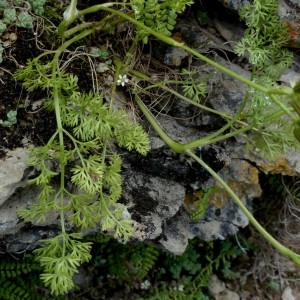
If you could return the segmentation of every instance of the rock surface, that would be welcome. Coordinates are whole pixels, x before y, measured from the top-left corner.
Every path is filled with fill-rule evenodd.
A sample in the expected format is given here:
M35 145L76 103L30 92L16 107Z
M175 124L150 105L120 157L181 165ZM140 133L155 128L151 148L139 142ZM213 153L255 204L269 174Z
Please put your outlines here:
M153 147L147 156L142 157L134 153L121 153L124 164L123 169L123 193L122 202L126 204L132 217L136 221L137 229L133 238L141 241L154 240L172 253L183 254L189 240L196 237L204 240L223 239L248 225L248 220L227 194L221 190L214 194L204 217L197 222L191 222L187 211L186 202L201 190L214 186L215 182L203 168L186 156L174 153L166 147L160 138L145 124L145 128L149 131ZM0 162L0 234L2 242L0 252L19 252L35 248L39 239L51 236L59 230L56 215L49 215L46 223L38 225L26 224L18 218L17 211L22 208L28 208L33 204L38 193L37 188L27 185L28 171L26 164L27 148L9 151L6 158ZM221 176L251 210L252 199L260 196L261 191L258 179L259 171L292 175L300 175L300 154L292 151L288 155L273 162L266 162L256 153L247 153L243 141L231 139L214 145L195 149L196 154ZM172 106L167 107L171 117L157 116L157 120L168 134L178 142L185 143L206 136L224 124L221 118L202 112L191 105L175 98ZM211 90L206 100L214 108L227 113L234 113L242 100L246 91L244 86L225 75L219 74L209 80ZM215 37L205 30L200 29L196 23L181 23L179 27L183 39L201 52L214 51L231 51L231 46L224 44L224 40ZM161 60L176 67L180 65L185 58L185 53L169 50ZM248 72L216 55L219 62L246 76L250 76ZM199 68L199 76L211 74L213 69L195 61L195 66ZM162 101L157 107L159 111L169 103ZM229 33L223 30L223 37L230 39Z
M300 48L300 2L297 0L279 0L279 6L278 13L281 20L284 23L288 26L288 32L289 46L291 47ZM247 0L220 0L220 2L231 9L237 11L247 2L252 2Z
M0 206L14 193L16 189L25 185L26 185L26 181L23 180L25 171L28 167L26 163L27 155L27 150L23 148L18 148L11 151L8 151L5 159L0 161Z
M209 283L208 288L210 295L213 296L213 299L218 300L238 300L241 298L240 297L237 293L226 288L225 283L218 279L216 275L213 275Z

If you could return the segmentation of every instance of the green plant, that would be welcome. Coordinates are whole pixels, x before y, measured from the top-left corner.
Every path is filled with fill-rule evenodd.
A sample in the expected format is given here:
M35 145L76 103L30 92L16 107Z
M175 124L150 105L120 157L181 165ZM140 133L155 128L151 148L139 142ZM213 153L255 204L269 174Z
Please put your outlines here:
M164 272L168 271L171 275L172 278L178 280L179 278L184 285L191 281L191 277L196 274L201 270L202 266L199 261L202 254L195 249L196 247L191 242L187 247L183 255L179 256L176 256L172 254L166 254L166 258L163 263L164 267Z
M4 127L10 127L15 124L17 123L17 110L12 110L7 113L7 120L4 121L0 120L0 125L2 125Z
M175 152L186 154L206 169L224 190L228 193L257 229L277 250L300 264L300 256L282 245L266 232L224 180L194 153L192 149L227 139L250 130L263 136L265 141L262 147L270 148L274 143L272 155L280 154L289 146L297 147L298 143L291 131L283 131L278 123L281 117L285 120L283 129L295 127L295 134L299 134L299 119L288 103L291 97L294 109L300 114L300 106L299 85L291 88L264 85L256 80L250 80L222 66L182 43L178 42L170 37L176 17L191 1L135 1L119 4L120 9L114 9L112 3L99 4L78 12L76 7L77 1L72 0L64 14L64 19L58 27L59 36L62 37L62 45L56 50L43 53L28 63L26 67L17 71L16 78L24 81L24 85L29 91L40 88L49 90L49 98L46 102L47 109L55 111L57 130L45 146L32 149L29 163L41 172L31 183L37 184L41 190L37 203L28 210L21 211L20 215L27 221L44 221L48 211L55 211L60 218L61 233L54 237L41 241L41 247L34 251L44 270L42 278L53 294L65 293L73 286L72 277L80 264L89 260L91 243L82 241L81 233L69 233L65 227L69 223L81 230L99 225L103 231L109 231L117 238L128 240L132 232L132 222L124 205L117 203L121 195L121 159L111 145L114 143L129 150L135 150L145 155L149 149L149 141L141 126L131 121L124 110L113 111L113 105L117 83L123 86L128 83L128 90L144 115L164 142ZM193 79L188 77L182 83L185 96L170 87L174 80L157 82L147 75L134 69L132 58L140 41L147 42L150 35L172 46L181 48L197 58L247 85L250 89L236 114L232 116L198 103L205 90L201 84L193 85ZM72 45L89 36L100 28L104 32L112 32L117 24L128 21L135 25L138 32L122 60L114 57L115 70L110 102L106 104L101 95L92 93L83 94L77 89L77 77L62 70L60 59L65 50ZM206 137L184 144L172 140L163 130L142 100L143 94L156 88L160 88L197 107L220 116L227 122L223 127ZM260 97L268 102L272 108L269 113L259 118L245 110L248 103L252 101L252 90L258 90ZM74 21L80 20L84 15L105 10L106 16L100 21L82 23L71 27ZM274 132L280 139L268 139L270 132ZM132 7L132 11L122 12L123 6ZM133 76L134 80L127 82L127 74ZM71 184L67 182L66 175L71 175ZM150 13L155 16L154 20L149 18ZM218 265L219 258L211 264ZM71 147L66 147L67 140ZM188 99L191 94L194 99Z
M90 54L95 57L99 58L101 60L107 60L109 57L109 53L107 49L95 47L92 47L90 50Z
M241 17L245 20L248 27L243 38L236 46L235 51L239 56L249 53L249 61L252 65L253 69L254 81L270 88L276 84L275 82L284 70L292 64L293 57L291 52L284 47L287 43L286 36L288 28L281 23L277 14L278 9L277 0L268 1L267 6L264 0L255 0L252 4L248 3L240 10ZM293 137L291 134L291 124L288 124L283 116L279 117L275 125L272 120L268 120L268 116L272 113L276 113L277 109L270 100L264 97L264 93L258 90L250 90L249 92L252 98L246 116L256 122L256 126L262 130L253 132L248 140L248 146L260 152L262 156L274 159L277 155L283 151L282 147L290 147L293 143Z
M7 258L2 257L0 265L0 298L4 300L10 300L17 299L15 300L32 299L43 299L37 295L34 289L36 284L40 284L37 271L39 270L39 266L34 260L32 256L26 256L26 257L17 259Z
M31 5L33 10L35 14L42 15L44 12L44 6L46 2L46 0L28 0L29 4Z
M110 274L116 276L120 282L127 282L130 284L137 282L142 282L150 272L156 262L158 258L159 253L155 246L140 244L134 245L128 244L124 246L120 245L116 248L109 249L109 254L106 263ZM118 249L118 252L113 250Z
M280 284L276 281L271 279L269 282L268 287L273 290L277 292L281 291L280 290Z
M169 0L130 0L130 4L135 14L135 19L141 23L151 28L155 28L156 31L166 36L171 36L171 32L174 28L176 21L177 15L184 10L187 5L191 5L194 1L184 0L175 1ZM137 33L140 39L142 39L144 43L147 43L148 41L149 32L138 26L137 29Z
M287 45L286 35L287 33L287 27L281 23L277 14L278 8L278 1L276 0L265 1L261 0L256 0L251 3L246 3L240 11L240 16L245 20L248 27L245 32L244 36L240 42L236 46L235 51L240 55L244 55L245 53L249 53L249 62L253 64L257 70L255 71L262 71L264 75L272 78L273 79L277 79L285 69L292 64L292 53L282 47Z
M197 70L189 70L183 69L181 72L183 76L183 79L187 79L185 80L187 81L183 80L182 85L183 92L186 97L196 102L196 103L200 103L202 99L207 92L207 81L210 76L203 78L194 79L195 75L197 74Z
M149 294L142 299L187 299L191 300L202 299L210 299L206 294L206 290L213 275L216 274L223 279L227 279L234 280L241 275L231 269L231 264L240 256L244 253L242 248L230 239L221 241L204 242L200 243L196 240L190 241L185 253L181 256L176 256L172 254L168 254L161 252L158 259L160 270L153 276L151 272L147 275L155 282L159 282L159 284L154 285L149 292ZM248 250L254 250L254 245L240 237L242 244L247 243Z
M16 9L14 8L8 8L4 10L3 13L4 22L10 24L15 22L17 18L17 16Z
M202 195L199 203L195 210L190 214L190 218L193 222L197 222L198 221L204 216L207 209L208 208L211 195L217 191L218 191L218 188L214 187L212 187L203 191L203 195Z
M31 6L34 13L37 14L42 14L44 10L44 5L47 0L29 0L30 6L29 8L27 2L22 0L20 1L12 1L0 0L0 13L2 14L2 18L0 21L0 36L7 31L7 26L15 25L19 27L29 29L33 27L34 21L35 18L28 13L31 12ZM2 55L4 51L3 45L4 44L0 43L0 63L4 60ZM26 4L27 3L27 7Z
M2 34L7 28L6 24L4 23L2 23L4 22L0 20L0 34Z
M102 234L97 234L85 237L84 240L95 242L93 249L94 254L93 259L86 268L94 270L98 277L97 281L101 285L112 287L117 292L120 288L124 291L124 285L130 295L135 292L139 294L138 299L208 299L205 295L209 281L214 274L223 279L231 279L235 280L240 274L234 271L231 266L236 264L236 259L245 253L241 245L251 251L255 251L255 245L250 242L240 234L238 236L239 242L238 246L234 237L222 241L200 242L196 239L190 241L184 253L180 256L169 253L160 248L152 244L138 243L132 243L122 244L111 238Z
M18 27L25 28L32 28L33 26L33 18L27 13L29 12L21 12L18 16L16 24Z
M34 251L46 271L41 277L54 294L64 293L73 286L72 278L77 269L78 265L90 259L90 243L80 242L81 237L79 233L67 233L65 227L66 220L81 229L95 227L100 224L103 231L114 231L114 236L128 240L132 230L132 221L127 217L126 208L122 205L116 203L121 195L121 178L120 174L121 160L119 155L108 149L110 141L115 140L120 147L124 147L130 150L135 149L144 155L148 149L148 139L139 125L132 122L123 110L115 111L108 104L104 103L101 95L87 94L81 94L77 89L77 77L61 72L57 73L59 66L58 58L61 51L58 51L51 62L41 66L37 58L30 62L26 68L17 72L17 79L25 81L24 85L30 90L47 87L52 89L52 97L47 100L47 108L55 110L58 128L56 132L45 146L32 149L29 164L39 169L41 174L30 182L36 184L41 188L38 203L29 209L21 211L20 215L27 221L35 220L39 222L45 220L45 214L50 210L57 211L60 217L61 233L56 237L41 241L42 247ZM66 184L66 167L71 167L71 181L74 187L70 189ZM69 150L65 146L66 137L72 142L73 147ZM56 170L51 167L51 161L59 163L60 168ZM58 187L52 180L56 177L60 178ZM73 127L73 133L67 132L66 127Z
M4 9L8 7L8 5L7 0L0 0L0 9Z

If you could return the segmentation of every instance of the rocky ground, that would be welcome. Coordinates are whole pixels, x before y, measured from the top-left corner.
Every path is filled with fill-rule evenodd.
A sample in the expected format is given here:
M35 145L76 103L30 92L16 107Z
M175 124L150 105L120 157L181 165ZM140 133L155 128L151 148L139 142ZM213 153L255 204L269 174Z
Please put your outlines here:
M210 185L212 180L204 170L184 157L171 152L151 130L146 121L142 123L151 135L152 149L145 159L135 154L129 154L120 149L124 163L124 187L123 202L127 204L134 220L141 225L134 239L141 241L151 241L172 253L179 255L185 251L189 239L209 240L226 238L248 225L248 221L227 195L221 195L222 205L209 207L205 220L192 225L185 208L194 192ZM51 48L47 34L42 30L43 19L39 19L36 27L32 30L17 30L17 38L5 51L5 57L1 65L0 90L0 119L5 120L10 111L17 110L17 123L9 127L0 127L0 193L0 234L2 238L0 253L17 253L34 249L36 242L57 230L55 215L44 226L37 227L20 222L16 211L33 203L38 192L25 184L34 171L26 167L27 147L45 144L55 129L55 117L41 106L48 92L44 91L27 93L13 75L16 69L25 65L27 60L34 57L43 51L43 47ZM279 161L268 163L252 154L246 153L238 139L199 149L198 153L213 169L232 181L232 186L246 204L254 209L255 215L276 237L299 252L299 211L296 206L291 207L291 197L298 202L296 186L293 196L274 195L278 193L262 173L267 172L295 176L300 174L300 157L293 152ZM225 281L217 271L207 288L214 299L278 299L291 300L300 298L299 282L300 278L300 269L271 249L251 227L246 235L261 250L242 256L233 263L234 271L242 276L238 279ZM182 15L173 35L201 52L207 54L245 76L250 76L246 62L233 55L232 47L242 36L244 27L236 13L215 2L203 1ZM168 99L163 99L153 107L159 121L172 137L183 143L206 135L222 126L222 119L201 113L185 103ZM197 66L203 74L209 74L212 70L197 61L192 61L187 53L160 44L152 40L153 52L145 48L140 57L141 65L148 63L150 56L149 70L158 77L167 72L173 74L183 67ZM245 93L245 87L226 76L220 75L210 81L212 88L207 99L214 108L224 111L234 111ZM76 294L77 299L138 299L140 288L135 289L127 284L114 295L110 290L104 298L97 293L93 296L90 290L97 290L95 280L82 283L84 277L102 276L96 267L88 266L77 279L84 292ZM69 67L79 78L81 90L90 90L92 86L88 63L78 59ZM295 58L294 66L280 79L282 84L288 84L291 79L299 79L300 57L297 49L298 37L294 35L290 39ZM281 11L299 12L300 8L292 0L289 6L282 0ZM205 12L207 19L203 20L195 12ZM126 91L119 90L119 98L126 97ZM229 3L231 7L236 8L236 3ZM107 37L108 43L116 43ZM96 40L96 44L104 41Z

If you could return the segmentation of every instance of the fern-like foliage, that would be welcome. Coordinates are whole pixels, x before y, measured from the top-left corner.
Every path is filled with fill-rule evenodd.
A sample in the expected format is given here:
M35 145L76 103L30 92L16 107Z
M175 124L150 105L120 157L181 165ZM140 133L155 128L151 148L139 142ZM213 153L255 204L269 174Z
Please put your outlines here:
M141 244L133 245L128 244L123 247L120 245L116 248L112 248L112 252L108 257L108 267L109 273L117 277L121 281L125 282L132 283L136 281L141 281L147 276L154 266L157 260L159 255L159 251L154 246ZM118 251L115 250L118 249Z
M224 278L235 278L240 275L236 273L230 269L231 261L243 253L243 249L239 246L234 244L229 239L222 241L213 243L209 243L205 253L207 263L203 264L201 269L193 279L190 283L185 290L188 295L190 295L191 299L197 299L196 295L204 288L208 286L210 280L213 274L217 272L221 272ZM254 247L254 245L247 241L249 248ZM217 250L218 251L214 252L214 246L217 246ZM214 245L219 244L221 245Z
M270 97L258 91L250 90L251 100L246 114L249 120L253 124L255 129L247 136L247 149L254 151L266 159L273 160L283 153L286 153L289 148L298 147L297 141L295 140L293 132L294 125L286 116L279 113L280 109L277 105L273 103ZM270 77L264 76L260 76L254 80L264 84L267 87L273 88L274 83ZM282 97L281 99L282 103L288 106L289 104L289 99Z
M235 49L236 53L243 56L247 51L249 54L249 61L260 70L262 70L268 76L274 79L277 79L285 69L291 65L292 61L292 53L282 47L287 46L287 38L286 40L287 29L280 21L278 15L278 0L254 0L253 3L246 3L240 11L240 15L246 22L248 28L245 32L244 38L238 43Z
M38 265L35 263L33 259L28 257L27 259L21 260L11 260L13 259L6 260L2 259L0 263L0 277L3 278L14 278L19 276L22 274L26 274L38 269Z
M121 158L117 153L109 150L109 146L114 142L120 146L130 150L134 149L142 154L146 154L149 149L149 141L147 136L140 125L131 121L123 110L113 111L103 100L102 95L90 93L86 94L79 92L77 86L78 78L71 74L60 72L54 75L50 72L51 64L41 64L36 58L28 63L27 67L19 70L16 74L17 79L24 81L24 86L29 90L49 88L50 96L45 104L48 109L55 111L58 127L54 134L46 145L32 149L28 163L39 171L39 175L29 182L39 186L40 192L36 203L29 209L25 209L19 212L20 216L27 221L41 222L46 220L46 216L49 211L57 212L61 225L61 235L41 241L41 247L35 253L45 272L40 276L54 295L65 293L73 287L72 277L77 271L78 266L91 258L90 253L91 243L82 241L80 233L67 233L65 227L67 222L81 230L100 226L102 230L110 232L117 238L121 238L127 241L132 234L133 228L133 222L129 217L125 206L116 202L120 199L122 193ZM66 147L66 138L71 146ZM66 174L71 180L67 183Z
M0 278L0 295L1 299L6 300L16 300L31 299L30 293L29 295L26 290L21 287L20 287L13 282L6 280L8 279Z
M90 253L91 243L84 243L80 241L81 236L75 233L71 234L62 233L62 234L46 240L42 240L43 247L35 250L35 253L40 263L44 270L44 273L40 276L45 285L50 287L51 291L56 295L60 294L63 291L67 291L74 286L72 279L78 268L82 263L89 261L91 257Z
M251 3L246 3L240 12L241 17L246 21L248 28L245 32L243 39L236 45L235 52L239 55L249 54L249 61L253 66L253 75L254 81L268 88L274 88L275 82L284 70L291 65L293 58L292 53L285 48L287 44L287 28L280 21L278 15L278 0L272 0L268 1L260 0L255 0ZM253 122L255 130L248 137L247 147L256 151L266 159L271 160L275 159L289 148L297 146L293 134L293 124L282 114L280 114L280 109L269 96L256 90L250 89L248 95L250 99L246 114L250 122ZM283 98L280 101L286 101L285 105L289 106L288 100Z
M27 256L24 258L15 259L11 258L6 258L2 257L0 264L0 299L7 300L11 300L18 299L16 300L29 299L42 299L42 297L37 294L34 289L36 284L40 284L39 278L37 273L40 269L39 265L34 260L32 256Z
M200 199L196 208L190 215L190 219L194 222L198 222L204 216L207 209L209 205L210 199L212 194L216 192L219 189L215 187L211 187L203 191L203 194L201 195L201 199Z
M179 256L176 256L172 254L167 254L167 257L164 264L170 272L171 273L173 278L175 279L179 279L184 280L184 274L187 273L191 276L196 274L201 270L202 266L199 261L200 259L201 254L196 251L195 247L191 244L189 244L186 249L183 255Z
M211 279L212 275L216 274L222 278L229 279L236 279L240 274L233 271L231 268L232 261L239 256L244 253L242 248L229 239L222 241L215 241L207 243L203 243L196 240L190 241L185 253L181 256L177 256L170 254L161 253L160 257L160 271L157 275L156 280L161 286L155 285L152 289L149 296L142 299L160 300L158 299L187 299L191 300L206 299L210 299L205 293ZM255 245L239 236L240 243L249 249L254 251ZM160 281L166 278L166 282Z
M187 78L188 82L183 81L182 87L184 95L188 98L192 100L197 103L201 103L201 99L207 92L207 84L206 82L208 78L203 78L193 79L193 75L194 77L197 73L197 70L189 70L183 69L181 72L183 76L183 78Z
M187 5L190 5L194 2L190 0L180 0L176 1L168 0L130 0L130 4L135 14L135 19L159 33L169 36L171 35L171 31L173 30L176 23L176 19L178 14L184 10ZM145 44L148 42L149 33L142 29L138 28L137 33L141 38Z

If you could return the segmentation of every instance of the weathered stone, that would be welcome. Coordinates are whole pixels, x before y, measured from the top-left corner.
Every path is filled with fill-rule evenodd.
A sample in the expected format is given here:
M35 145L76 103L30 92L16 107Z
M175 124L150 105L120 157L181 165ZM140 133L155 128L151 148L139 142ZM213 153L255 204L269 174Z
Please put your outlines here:
M223 292L218 295L216 295L215 300L240 300L240 296L235 292L228 289L225 289Z
M286 154L282 155L275 160L271 161L267 159L261 157L258 152L253 151L253 152L246 151L243 147L240 146L235 149L237 157L241 157L241 153L244 158L250 161L255 163L259 170L265 173L276 174L280 174L290 176L299 176L300 172L300 153L294 149L289 149Z
M216 300L240 300L240 296L235 292L232 291L226 288L225 283L218 279L219 278L215 275L213 275L209 283L208 288L210 295Z
M16 189L25 185L26 185L26 180L23 180L24 174L25 171L28 167L26 163L28 152L25 148L18 148L11 151L8 151L5 159L0 161L0 206L14 193Z
M130 212L133 218L138 222L144 224L145 228L145 233L147 239L154 239L161 235L163 223L165 219L173 217L178 211L184 198L185 190L183 186L176 182L138 172L129 171L124 174L123 198L125 199Z
M224 291L226 288L225 283L218 279L219 278L215 275L213 275L210 280L209 284L208 285L208 289L211 295L215 297L217 295Z
M196 237L204 240L223 239L248 225L248 220L238 207L222 188L211 197L209 206L203 218L196 222L191 222L188 213L183 207L186 196L216 185L216 183L205 170L188 156L172 152L150 128L150 134L152 149L146 157L133 153L122 152L123 168L123 189L122 202L126 204L132 217L136 222L136 229L133 238L140 241L155 240L171 253L182 254L188 244L188 240ZM39 239L52 236L59 230L57 214L48 214L46 223L37 225L26 224L19 219L17 211L22 208L28 208L34 203L38 193L37 188L26 185L26 149L9 154L0 173L3 192L0 196L0 234L2 240L0 252L18 252L35 248ZM273 172L287 174L300 174L299 153L292 152L282 160L278 160L270 164L261 159L257 153L247 153L242 139L232 139L218 144L194 149L195 153L199 156L223 178L246 206L250 209L252 199L260 196L261 191L258 180L258 168L266 172ZM171 105L163 101L157 105L158 111L165 107L172 117L160 116L156 118L166 132L176 141L186 143L206 136L223 126L225 122L221 117L202 111L192 105L174 97ZM215 109L230 114L235 113L246 92L245 86L229 77L219 73L209 79L210 91L205 101ZM201 53L213 49L219 49L231 51L229 46L222 48L223 40L212 38L206 31L198 30L196 24L188 25L181 23L180 29L183 39L187 42L197 36L193 44ZM244 76L250 79L250 73L216 56L217 61ZM200 76L207 76L216 70L196 61ZM123 107L127 97L118 92L116 106ZM247 161L254 162L253 166ZM10 168L17 170L13 173ZM5 178L12 174L12 178Z
M287 25L288 29L288 34L289 46L292 47L299 48L300 46L300 2L297 0L279 0L279 11L278 9L279 16L282 22Z
M287 25L288 29L288 34L289 46L291 47L300 48L300 2L297 0L279 0L279 5L278 14L282 22ZM226 6L233 10L237 11L242 8L244 4L252 1L244 0L218 0Z
M293 294L292 290L290 286L287 286L284 290L281 296L281 299L284 300L294 300L296 299L294 295Z

